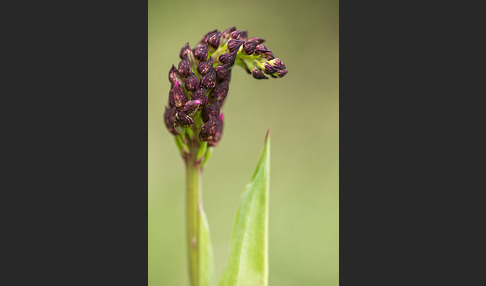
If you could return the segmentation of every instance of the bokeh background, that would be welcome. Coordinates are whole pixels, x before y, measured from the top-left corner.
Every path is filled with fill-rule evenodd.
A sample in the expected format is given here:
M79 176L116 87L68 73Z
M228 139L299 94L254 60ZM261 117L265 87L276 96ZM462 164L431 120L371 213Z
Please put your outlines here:
M338 1L278 1L274 0L216 1L174 1L148 0L148 276L149 286L189 286L185 244L185 220L184 167L172 137L163 123L163 114L170 87L168 72L172 64L178 65L180 48L188 41L192 47L210 30L217 29L221 31L232 26L249 32L249 37L255 36L266 39L266 44L287 66L288 73L283 79L255 80L238 66L234 67L229 94L223 110L225 115L225 127L222 139L206 166L203 181L203 197L210 228L215 255L217 278L227 262L233 221L241 193L252 175L262 148L267 129L271 129L271 163L269 241L269 284L281 286L339 285L338 184L339 180L338 117L339 49Z

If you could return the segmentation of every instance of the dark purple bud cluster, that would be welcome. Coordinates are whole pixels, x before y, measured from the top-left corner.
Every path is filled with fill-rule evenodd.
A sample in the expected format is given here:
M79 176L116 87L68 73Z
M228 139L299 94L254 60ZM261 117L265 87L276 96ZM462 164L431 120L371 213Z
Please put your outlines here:
M183 144L197 144L201 141L207 141L209 146L216 146L221 139L223 128L223 115L220 111L228 95L232 68L237 63L245 67L248 72L258 79L268 79L267 75L274 77L282 77L287 73L285 65L263 44L265 40L256 37L248 38L248 31L238 31L234 26L223 31L213 30L204 35L201 41L192 50L187 42L181 49L179 55L181 60L177 68L173 65L169 72L169 80L171 84L168 106L165 110L164 121L169 131L174 135L181 136Z

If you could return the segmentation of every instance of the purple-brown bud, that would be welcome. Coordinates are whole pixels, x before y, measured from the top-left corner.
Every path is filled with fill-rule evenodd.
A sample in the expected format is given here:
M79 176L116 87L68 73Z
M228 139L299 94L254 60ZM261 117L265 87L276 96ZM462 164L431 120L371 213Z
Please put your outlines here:
M217 146L221 138L223 130L224 123L223 118L223 113L221 113L218 119L218 123L217 125L218 127L216 132L212 139L208 142L209 146Z
M210 95L211 99L214 99L219 101L220 102L224 101L228 93L229 87L229 83L228 81L224 81L215 86L214 90L212 91Z
M212 69L205 75L201 78L201 85L202 85L207 89L211 89L215 87L216 83L216 74L214 70L215 69Z
M210 31L204 35L204 36L200 43L206 44L207 43L208 43L209 38L215 33L217 32L217 29L213 29L215 30Z
M280 70L278 71L277 72L277 76L280 78L284 77L288 72L287 70Z
M272 51L270 50L266 47L266 46L262 44L258 44L255 49L254 52L256 55L260 55L261 53L270 52Z
M176 123L183 127L189 127L193 124L193 120L190 116L186 115L184 111L180 110L176 110L175 113L175 117Z
M223 64L230 63L228 64L233 65L236 59L237 54L236 50L235 52L225 53L227 54L221 54L219 58L219 59Z
M219 44L220 44L220 40L221 34L220 32L216 32L211 34L208 39L208 44L214 48L218 48Z
M274 65L277 69L281 70L285 70L286 68L286 67L282 61L280 59L276 58L274 61Z
M185 83L185 88L190 91L195 91L199 86L199 81L197 77L193 74L190 75L190 76L186 78Z
M248 35L247 31L233 31L235 32L231 32L231 38L233 39L246 41L247 39L247 33Z
M191 99L200 101L200 106L206 106L208 103L208 99L206 94L206 90L204 86L200 86L197 90L192 96Z
M172 135L177 135L179 134L176 128L175 127L175 108L169 108L165 107L164 119L166 126L170 133L174 134Z
M181 49L179 57L182 59L186 59L188 55L188 54L192 53L192 51L189 45L189 43L186 43Z
M262 53L262 58L268 60L273 60L275 58L272 52L270 51Z
M201 116L204 122L206 122L209 120L210 116L214 116L216 119L219 115L220 109L218 100L213 102L213 103L206 106L202 109L202 111Z
M182 60L181 60L178 67L179 74L183 76L184 77L186 77L190 75L191 71L190 63L188 59L187 58Z
M172 88L169 93L169 102L171 106L175 106L179 108L183 106L187 101L187 99L184 93L184 92L180 86L178 81L177 80L175 84Z
M252 74L254 78L259 79L267 79L269 78L265 76L258 68L254 68Z
M215 72L216 72L218 79L223 80L227 77L229 73L231 68L231 64L227 63L229 64L224 64L215 68Z
M208 47L207 45L203 45L205 46L195 48L194 53L195 57L200 61L206 61L206 60L208 56Z
M267 62L266 64L265 62L264 68L264 72L267 74L272 74L276 72L277 70L277 68L273 66Z
M184 113L189 116L193 116L196 112L197 111L199 106L200 106L201 102L200 100L193 100L186 102L183 109Z
M243 49L247 55L251 55L254 52L257 45L257 42L252 41L248 41L243 44Z
M180 79L180 75L178 71L173 64L169 72L169 80L171 83L171 85L174 85L176 81L182 80Z
M232 32L236 30L236 27L232 27L227 29L222 32L220 40L220 44L225 44L230 39L231 35Z
M217 132L219 128L218 123L217 117L211 116L211 117L201 128L201 130L199 134L199 137L201 141L211 141L214 139Z
M211 56L207 61L202 62L197 66L197 70L198 70L200 74L205 75L212 69L213 69L213 61Z
M256 42L258 44L263 44L261 43L265 42L265 40L257 37L253 37L248 40L249 41Z
M238 52L238 51L240 47L244 42L245 41L232 39L228 41L228 45L227 45L230 52Z

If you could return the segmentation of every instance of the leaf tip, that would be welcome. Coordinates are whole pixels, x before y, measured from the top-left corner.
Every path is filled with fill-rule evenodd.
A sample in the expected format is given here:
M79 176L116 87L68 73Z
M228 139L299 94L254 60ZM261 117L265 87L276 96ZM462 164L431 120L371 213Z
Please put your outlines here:
M268 129L266 135L265 140L265 144L267 142L270 136L270 129Z

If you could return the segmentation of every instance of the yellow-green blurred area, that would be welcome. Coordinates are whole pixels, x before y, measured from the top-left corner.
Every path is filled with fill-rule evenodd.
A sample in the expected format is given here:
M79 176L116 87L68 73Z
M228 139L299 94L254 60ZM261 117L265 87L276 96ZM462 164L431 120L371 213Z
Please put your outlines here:
M180 49L187 41L193 48L204 34L213 29L223 30L232 26L240 30L247 30L250 37L266 38L265 45L286 64L288 74L282 79L256 80L241 67L234 65L229 92L223 109L225 124L222 138L205 167L203 178L203 200L209 223L215 256L217 278L228 260L233 222L241 193L251 177L262 149L267 128L271 130L271 164L269 230L269 285L280 286L338 285L339 260L338 209L339 198L338 99L339 46L338 1L260 1L159 1L149 0L148 5L148 250L148 286L189 286L185 234L185 183L184 166L172 136L164 125L163 115L170 88L168 73L172 65L178 65Z

